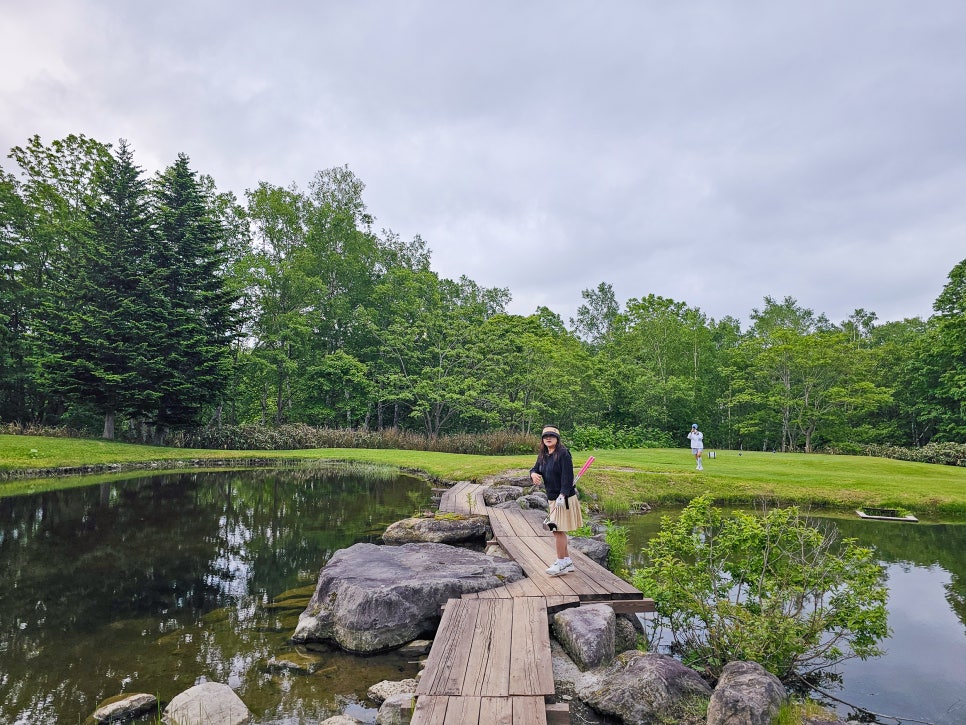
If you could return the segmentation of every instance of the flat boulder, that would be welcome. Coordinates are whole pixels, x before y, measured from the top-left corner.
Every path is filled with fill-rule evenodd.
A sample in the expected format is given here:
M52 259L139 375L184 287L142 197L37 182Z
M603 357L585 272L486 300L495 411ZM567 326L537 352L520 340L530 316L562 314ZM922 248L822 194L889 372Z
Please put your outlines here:
M524 495L524 490L521 486L509 485L501 485L484 488L482 492L483 498L487 506L495 506L509 501L513 501Z
M766 670L758 662L732 661L725 665L710 701L707 717L707 725L769 725L787 698L787 691L778 678Z
M158 706L157 696L145 693L136 693L138 694L123 695L108 699L101 703L91 716L97 723L119 723L150 712Z
M641 725L663 725L670 722L689 722L695 712L701 710L712 694L711 689L699 675L670 656L629 650L618 655L610 666L586 673L576 685L577 696L594 710L617 719L622 723Z
M334 642L347 652L372 653L391 650L436 630L441 616L440 608L449 598L458 598L463 594L495 588L525 578L522 568L512 561L445 544L427 543L388 546L360 543L337 552L322 569L315 592L301 616L292 639L296 643L318 641Z
M433 543L461 543L477 541L481 543L485 541L489 528L488 517L480 515L438 514L432 517L419 517L403 519L392 524L387 528L382 537L384 543L393 545L424 542Z

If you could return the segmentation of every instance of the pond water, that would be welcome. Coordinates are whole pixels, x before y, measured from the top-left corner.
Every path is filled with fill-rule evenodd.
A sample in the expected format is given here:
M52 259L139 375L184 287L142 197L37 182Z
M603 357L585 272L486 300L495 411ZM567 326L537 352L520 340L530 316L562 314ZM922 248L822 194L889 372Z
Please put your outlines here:
M382 469L307 469L201 472L163 475L0 499L0 723L22 725L83 722L104 699L121 693L148 692L166 701L204 678L231 685L256 716L256 723L314 723L343 712L373 723L376 712L365 691L377 681L415 676L416 664L397 656L355 657L323 648L324 668L310 676L271 673L265 667L270 658L293 651L289 639L322 566L335 551L361 541L377 541L387 525L410 514L418 503L430 501L428 483ZM297 588L294 608L274 608L272 599Z
M323 564L337 550L361 541L377 541L387 526L430 500L426 482L383 469L312 468L203 472L157 475L0 499L0 724L83 723L103 699L122 693L147 692L166 700L203 679L230 684L254 713L256 725L302 725L345 712L365 722L375 722L376 708L366 697L366 689L377 681L415 676L417 664L394 654L360 658L322 647L323 668L312 675L278 674L265 667L270 659L294 651L289 639ZM843 534L875 548L889 576L891 636L885 658L850 662L839 668L843 684L832 694L869 710L944 725L963 725L966 715L966 525L901 524L830 518ZM627 518L634 553L660 528L660 513Z
M899 523L817 515L817 520L837 526L841 537L855 538L860 545L873 547L887 574L890 636L883 644L886 654L878 659L848 661L839 666L834 674L841 678L840 684L824 687L831 695L869 711L903 718L904 722L923 721L940 725L963 725L966 721L966 524ZM636 567L643 563L639 550L659 531L661 515L675 516L679 511L669 509L619 521L629 529L629 564ZM844 704L828 701L843 716L856 713Z

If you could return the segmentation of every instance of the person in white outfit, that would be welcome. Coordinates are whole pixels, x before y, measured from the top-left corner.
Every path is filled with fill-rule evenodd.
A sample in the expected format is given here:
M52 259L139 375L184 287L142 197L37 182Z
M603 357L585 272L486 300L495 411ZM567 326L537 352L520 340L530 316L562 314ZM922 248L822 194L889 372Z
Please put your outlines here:
M687 435L691 442L691 449L696 461L696 470L703 470L702 460L703 444L703 433L698 430L698 426L695 422L691 427L691 431Z

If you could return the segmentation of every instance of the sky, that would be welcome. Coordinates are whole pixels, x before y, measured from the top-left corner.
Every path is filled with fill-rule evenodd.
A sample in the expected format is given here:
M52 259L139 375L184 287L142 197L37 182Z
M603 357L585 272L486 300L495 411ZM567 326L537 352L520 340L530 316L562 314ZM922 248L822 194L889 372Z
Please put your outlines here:
M0 147L5 152L38 133L45 143L79 133L109 144L127 138L141 167L151 175L185 152L195 170L213 176L219 189L243 195L262 182L305 189L318 171L346 165L365 185L364 200L379 229L426 240L437 273L511 291L510 312L528 314L545 305L568 321L583 301L581 292L607 282L621 305L654 293L699 308L709 317L746 319L766 298L790 298L837 323L859 308L876 313L880 322L929 316L950 270L966 257L966 6L961 0L787 0L594 0L489 0L485 2L394 0L249 1L0 0ZM16 164L3 156L0 165L13 172Z

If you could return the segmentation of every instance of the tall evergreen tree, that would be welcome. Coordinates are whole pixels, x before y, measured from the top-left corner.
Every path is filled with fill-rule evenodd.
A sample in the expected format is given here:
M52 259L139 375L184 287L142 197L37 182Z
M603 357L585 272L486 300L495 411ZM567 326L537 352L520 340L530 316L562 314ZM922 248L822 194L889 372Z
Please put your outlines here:
M212 209L212 200L207 198L202 184L190 167L188 156L180 154L174 164L159 175L154 186L159 243L157 260L158 277L168 319L158 352L164 362L165 374L159 385L160 394L155 420L161 433L166 429L195 422L204 407L217 401L227 385L231 364L231 344L236 326L236 316L233 307L237 299L226 283L227 250L225 230Z
M50 382L74 402L89 405L104 417L103 438L114 439L116 415L148 416L154 411L161 396L158 383L166 373L157 346L166 331L167 308L163 277L157 268L157 236L151 217L147 186L125 140L121 141L117 151L95 177L95 199L86 206L90 229L78 247L77 258L58 283L56 293L47 308L49 327L45 368Z

